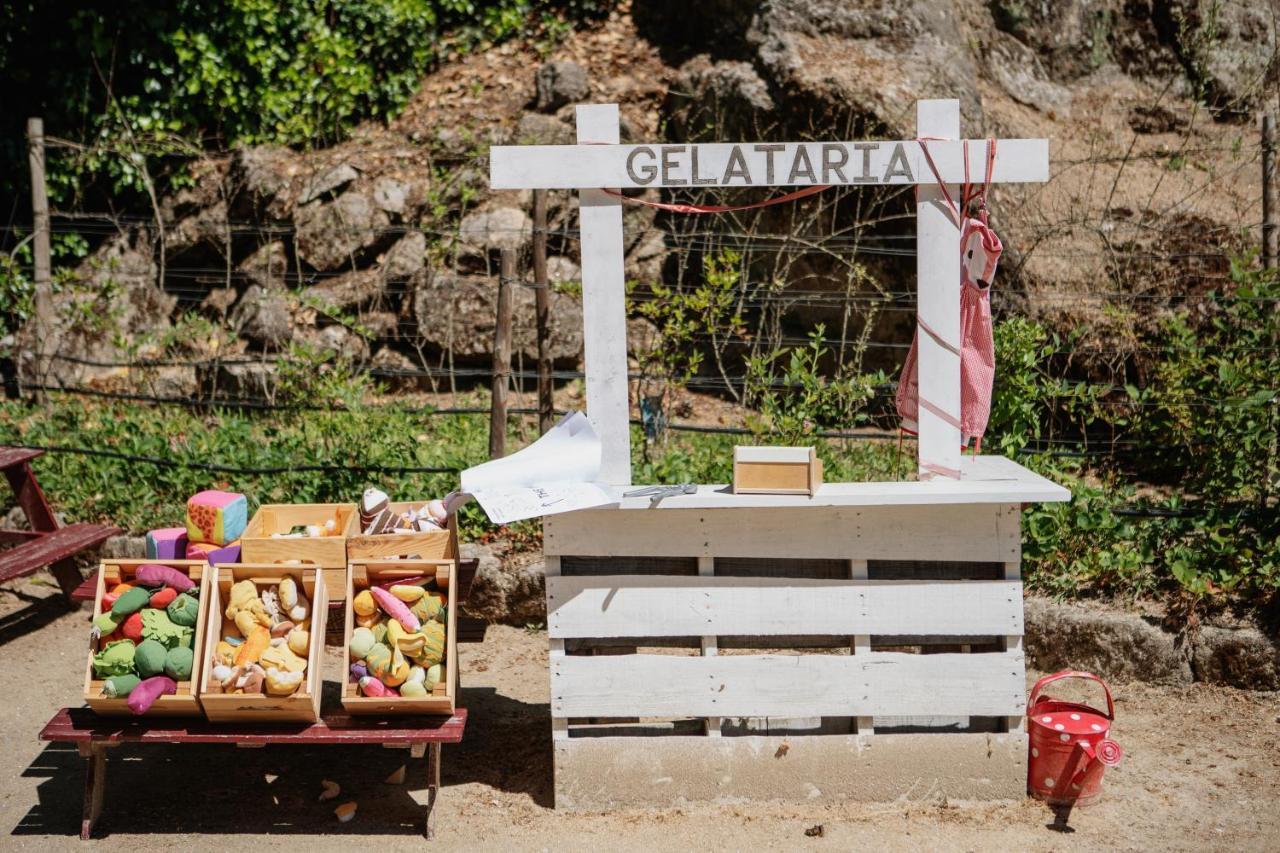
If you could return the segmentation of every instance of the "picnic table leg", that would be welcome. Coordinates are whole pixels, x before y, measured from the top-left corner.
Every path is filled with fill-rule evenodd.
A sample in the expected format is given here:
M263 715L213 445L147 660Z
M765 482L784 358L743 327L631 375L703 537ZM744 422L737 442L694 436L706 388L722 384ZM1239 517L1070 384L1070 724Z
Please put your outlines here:
M428 781L428 795L426 809L424 837L428 840L433 839L435 821L434 808L440 783L441 765L441 743L430 743L428 750L427 761Z
M66 604L74 608L79 608L79 603L71 597L83 580L82 575L73 558L67 558L51 565L50 570L58 584Z
M102 812L105 787L106 757L107 745L89 742L78 744L80 754L87 759L84 797L80 838L85 841L90 840L95 825Z

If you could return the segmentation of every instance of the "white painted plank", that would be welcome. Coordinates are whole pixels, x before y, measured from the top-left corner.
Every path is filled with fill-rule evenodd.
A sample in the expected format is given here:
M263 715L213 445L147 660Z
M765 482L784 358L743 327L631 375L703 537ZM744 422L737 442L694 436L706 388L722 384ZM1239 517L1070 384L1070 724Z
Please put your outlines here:
M960 635L967 636L1020 635L1023 631L1022 584L1015 581L912 581L820 580L775 578L644 576L547 577L548 631L552 638L660 637L715 635Z
M1007 652L1022 653L1024 649L1023 642L1023 630L1016 631L1004 636L1004 647ZM1005 577L1007 581L1021 583L1021 568L1020 559L1005 562ZM1024 732L1026 728L1026 715L1018 715L1006 717L1006 729L1010 732Z
M769 463L795 463L806 464L810 461L811 453L811 447L793 447L740 445L734 447L734 455L735 461L744 462Z
M703 657L715 657L718 653L718 638L713 632L701 635L701 650ZM707 737L722 737L721 727L722 719L718 717L709 717L704 719L704 730ZM698 564L698 574L704 578L712 578L715 573L715 561L713 557L699 557ZM552 592L548 590L549 613L551 610L550 603L552 599Z
M552 716L827 716L899 716L922 715L1013 716L1025 711L1024 659L1021 653L919 655L873 652L865 655L782 655L687 657L640 654L602 657L568 656L552 659Z
M928 408L930 404L958 421L960 414L960 230L956 215L949 208L942 188L932 179L920 184L917 197L917 270L918 316L922 328L917 335L919 407L918 424L919 471L921 480L958 479L961 458L959 429ZM958 100L923 100L917 102L917 134L922 137L958 138L961 129ZM945 190L959 206L959 186L953 183ZM922 329L931 329L953 348L954 353ZM933 142L929 153L943 146Z
M583 189L580 195L581 268L583 292L584 360L588 417L601 440L601 482L626 486L631 482L629 402L624 275L624 240L621 200L598 189ZM619 138L618 106L614 104L577 106L577 140L617 143ZM620 184L608 182L589 186L612 188Z
M931 506L825 507L778 509L688 509L645 512L619 512L613 509L587 510L544 518L544 552L551 555L687 557L702 556L729 557L994 561L1012 560L1020 548L1020 530L1002 514L1002 506L973 504Z
M871 653L871 638L870 633L855 633L851 638L850 653L856 655L865 655ZM868 580L869 565L865 559L850 560L850 579L864 583ZM874 734L875 726L874 716L859 716L854 718L855 730L857 734L864 735Z
M574 146L523 145L490 147L490 182L492 189L725 186L744 187L835 185L862 186L933 183L934 177L916 140L764 143L650 144L627 145L590 143L617 143L617 137L602 130L594 136L580 132ZM1046 139L1000 139L991 183L1045 182L1049 178L1049 147ZM971 179L978 182L986 175L985 140L931 142L928 149L945 181L964 181L963 145L968 145ZM616 108L616 105L593 105L582 109ZM958 138L958 110L954 131L947 138Z

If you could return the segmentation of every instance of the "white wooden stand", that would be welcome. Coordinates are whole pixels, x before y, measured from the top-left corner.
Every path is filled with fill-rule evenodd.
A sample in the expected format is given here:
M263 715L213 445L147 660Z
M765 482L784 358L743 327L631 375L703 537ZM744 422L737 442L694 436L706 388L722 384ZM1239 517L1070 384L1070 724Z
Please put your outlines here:
M1026 752L1020 530L1022 503L1067 500L1068 491L1002 457L961 458L958 430L921 407L919 481L822 485L812 496L732 494L727 486L701 486L696 494L660 500L622 497L631 479L620 200L599 188L919 183L918 236L919 313L930 328L959 347L959 230L918 142L673 145L619 145L616 105L578 107L578 145L491 148L491 184L496 188L578 188L581 206L588 415L603 439L602 477L617 488L613 506L547 517L544 522L556 806L587 809L745 798L968 799L1013 798L1024 793ZM971 181L1044 181L1049 171L1046 140L1000 140L993 174L986 175L984 140L959 141L958 101L922 101L917 126L955 199L967 152ZM941 409L959 415L959 360L950 350L922 334L919 355L920 394Z

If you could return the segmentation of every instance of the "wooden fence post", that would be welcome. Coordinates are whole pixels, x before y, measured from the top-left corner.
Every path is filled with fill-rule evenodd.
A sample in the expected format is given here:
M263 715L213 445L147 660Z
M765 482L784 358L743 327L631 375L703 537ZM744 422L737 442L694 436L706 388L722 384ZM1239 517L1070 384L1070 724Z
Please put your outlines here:
M1272 269L1276 268L1280 233L1277 221L1276 176L1276 144L1275 121L1273 115L1264 115L1262 121L1262 180L1263 198L1262 259L1264 268Z
M511 368L511 332L513 289L515 282L515 253L513 249L502 249L497 301L492 374L491 417L489 444L490 458L504 457L507 420L507 394Z
M547 266L547 189L535 189L533 193L533 273L534 279L537 346L537 384L539 429L542 434L553 426L553 390L549 335L549 323L550 305Z
M35 328L35 374L37 386L45 384L48 367L47 363L48 349L53 328L53 308L51 282L50 224L45 171L45 143L42 118L32 117L27 120L27 137L31 178L31 190L33 221L34 296L33 305ZM42 390L38 390L38 395L43 396Z

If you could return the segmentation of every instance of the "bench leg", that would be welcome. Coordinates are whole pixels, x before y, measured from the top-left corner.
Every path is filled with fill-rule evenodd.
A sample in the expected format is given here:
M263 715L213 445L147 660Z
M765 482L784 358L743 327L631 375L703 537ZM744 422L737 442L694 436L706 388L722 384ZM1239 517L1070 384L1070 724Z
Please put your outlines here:
M50 569L61 590L64 599L68 606L75 608L79 608L79 604L71 596L84 579L73 558L69 558L53 564Z
M87 760L82 819L80 838L85 841L90 840L95 825L102 812L105 788L106 758L107 745L90 743L79 745L79 751Z
M440 783L441 763L441 743L431 743L428 747L427 761L428 781L428 795L426 809L424 835L427 840L431 840L434 835L435 818L434 809Z

